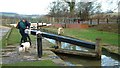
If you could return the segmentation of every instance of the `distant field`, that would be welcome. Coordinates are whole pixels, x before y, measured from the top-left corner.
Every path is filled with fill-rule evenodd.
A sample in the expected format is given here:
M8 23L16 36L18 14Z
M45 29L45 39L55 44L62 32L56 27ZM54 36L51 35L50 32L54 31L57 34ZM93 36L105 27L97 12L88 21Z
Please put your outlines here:
M119 33L118 30L118 24L117 23L114 23L110 24L100 24L92 27L90 27L99 31L104 31L108 32Z

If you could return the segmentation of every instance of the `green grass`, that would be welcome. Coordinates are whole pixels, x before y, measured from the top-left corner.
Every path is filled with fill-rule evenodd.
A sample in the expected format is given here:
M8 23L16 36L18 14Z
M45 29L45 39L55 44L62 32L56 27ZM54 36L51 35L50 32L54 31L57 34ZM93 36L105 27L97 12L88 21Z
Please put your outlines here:
M44 60L40 61L36 61L24 62L19 62L11 64L4 64L1 66L57 66L55 63L50 60Z
M105 43L118 46L118 34L120 36L119 34L115 33L100 31L98 31L94 29L73 29L67 28L65 29L64 30L64 34L62 35L70 36L78 39L87 40L94 42L95 42L96 37L97 38L101 38L103 40L100 42ZM56 32L57 32L57 29L55 28L44 28L49 30L51 31ZM120 46L120 45L119 44L119 46Z
M15 44L20 42L21 37L19 33L18 29L14 28L13 29L8 39L8 45L10 45Z
M8 45L13 45L19 43L20 43L21 37L21 36L18 29L14 28L13 28L11 33L8 39ZM6 34L2 39L2 47L5 47L5 41L6 43L5 38ZM36 39L36 37L32 35L30 35L32 41L35 41Z
M0 48L2 48L2 40L0 40Z
M0 43L0 48L2 48L6 46L6 42L7 42L6 38L7 34L6 33L3 37L2 35L2 39L0 41L1 45Z

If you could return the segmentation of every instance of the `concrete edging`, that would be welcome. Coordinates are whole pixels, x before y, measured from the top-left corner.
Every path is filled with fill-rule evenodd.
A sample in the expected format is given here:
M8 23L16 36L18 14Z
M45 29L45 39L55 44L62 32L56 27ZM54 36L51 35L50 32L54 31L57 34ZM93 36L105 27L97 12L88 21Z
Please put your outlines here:
M5 42L6 40L5 45L8 45L8 39L13 29L13 26L7 33L5 36Z

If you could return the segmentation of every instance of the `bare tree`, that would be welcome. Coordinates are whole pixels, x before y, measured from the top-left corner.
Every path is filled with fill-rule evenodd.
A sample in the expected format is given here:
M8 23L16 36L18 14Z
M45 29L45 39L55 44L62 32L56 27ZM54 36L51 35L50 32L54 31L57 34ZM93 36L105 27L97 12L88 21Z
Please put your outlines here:
M71 17L73 17L75 8L75 0L67 1L69 0L64 0L69 6L70 13Z
M101 8L100 10L101 6L101 5L95 2L78 2L77 5L77 10L76 8L78 16L79 17L84 20L88 20L89 16L96 13L100 13Z
M63 2L59 1L55 1L51 3L50 6L50 10L49 14L55 17L60 17L65 15L68 11L68 6Z
M50 10L49 15L54 18L54 21L58 23L62 22L63 21L65 20L63 18L67 17L68 13L68 6L65 2L61 1L57 0L59 1L55 1L51 3L49 9L50 7Z

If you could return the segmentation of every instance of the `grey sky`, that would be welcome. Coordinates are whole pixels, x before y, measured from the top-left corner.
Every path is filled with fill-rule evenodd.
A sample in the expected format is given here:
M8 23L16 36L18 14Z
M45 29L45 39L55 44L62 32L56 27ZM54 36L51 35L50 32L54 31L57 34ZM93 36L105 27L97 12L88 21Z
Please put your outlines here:
M15 12L21 14L47 14L49 12L48 7L49 6L51 2L55 1L57 0L1 0L0 3L0 12ZM113 8L117 6L115 4L117 3L109 4L107 3L112 0L98 0L98 3L99 1L102 5L102 9L105 11L108 9L115 9ZM82 0L85 1L94 1L92 0ZM78 2L79 1L83 1L81 0L75 0ZM114 2L118 1L119 0L114 0Z

